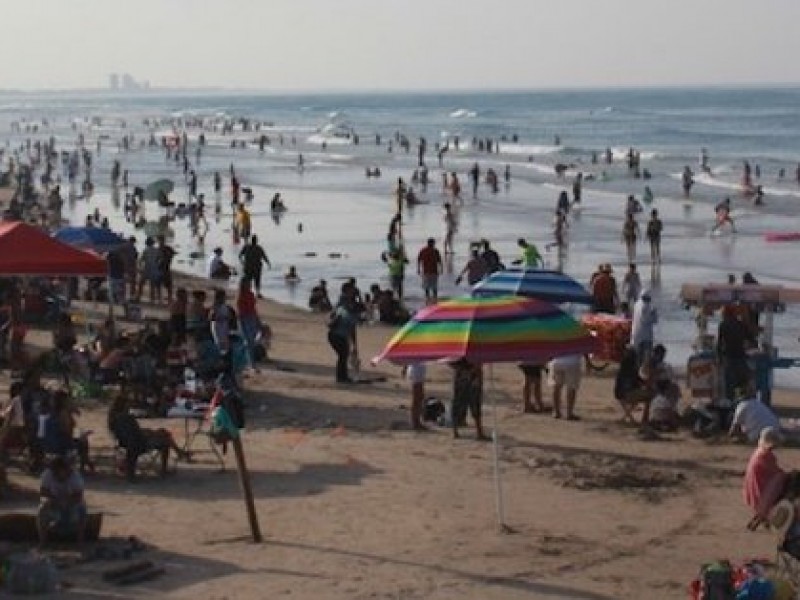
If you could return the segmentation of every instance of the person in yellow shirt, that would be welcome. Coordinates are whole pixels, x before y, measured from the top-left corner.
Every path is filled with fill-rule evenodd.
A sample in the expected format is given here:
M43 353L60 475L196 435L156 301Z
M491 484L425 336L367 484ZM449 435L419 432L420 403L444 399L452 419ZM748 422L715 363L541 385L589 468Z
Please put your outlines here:
M249 212L243 204L239 204L235 216L235 225L238 231L239 237L247 241L250 237L251 233L251 216Z

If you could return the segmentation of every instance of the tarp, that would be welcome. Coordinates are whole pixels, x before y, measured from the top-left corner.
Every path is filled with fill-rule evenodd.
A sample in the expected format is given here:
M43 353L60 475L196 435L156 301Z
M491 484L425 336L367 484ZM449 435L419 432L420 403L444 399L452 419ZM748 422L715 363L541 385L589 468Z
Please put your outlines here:
M39 229L21 222L0 222L0 276L46 275L51 276L104 276L108 273L106 261L95 253L84 251L59 241Z

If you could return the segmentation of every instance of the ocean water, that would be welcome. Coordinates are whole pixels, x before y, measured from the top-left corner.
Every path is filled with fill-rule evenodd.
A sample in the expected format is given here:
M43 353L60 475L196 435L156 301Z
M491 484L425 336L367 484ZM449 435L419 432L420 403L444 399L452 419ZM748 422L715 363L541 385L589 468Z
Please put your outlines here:
M421 196L423 203L404 213L404 236L411 261L427 237L443 238L441 172L433 145L451 140L442 167L460 174L465 202L458 207L459 228L455 253L441 284L443 295L468 291L454 285L455 276L466 261L470 241L490 238L506 263L517 257L516 238L525 237L542 246L552 240L552 216L559 190L568 189L577 171L597 177L585 184L581 211L571 216L564 270L585 283L598 262L611 262L620 281L628 263L620 237L626 195L641 197L645 184L650 186L665 225L660 273L651 273L647 248L641 243L637 260L644 284L653 288L660 314L658 337L668 345L671 361L680 365L690 353L695 333L693 318L678 297L683 282L724 282L728 273L751 272L761 282L800 287L798 244L765 242L766 231L799 232L800 187L794 177L800 156L800 89L775 89L659 89L478 93L287 95L155 92L130 96L106 93L0 93L0 141L4 142L6 160L29 139L56 138L59 150L73 150L80 132L94 155L92 178L96 188L90 199L70 200L65 215L78 224L96 208L122 233L145 237L124 220L120 206L125 190L111 190L110 171L114 159L129 171L131 187L167 176L176 182L175 202L189 200L181 165L166 161L161 148L139 148L139 140L168 133L185 118L205 119L207 145L198 164L193 158L199 128L188 128L192 166L199 176L199 192L205 194L210 230L203 248L189 234L188 222L179 219L171 224L179 269L203 275L206 258L192 259L190 253L207 253L218 244L233 261L239 248L232 242L228 171L232 163L243 185L254 189L253 224L275 267L266 274L265 294L278 300L305 306L309 290L321 277L327 279L333 295L344 277L356 276L365 291L373 281L387 285L386 268L379 258L395 206L394 189L398 176L408 181L415 166L417 138L426 137L432 185ZM799 356L800 308L790 307L776 318L776 343L783 356ZM474 162L500 173L509 164L513 180L494 194L483 184L473 200L466 172ZM743 159L759 167L766 205L757 208L739 192ZM710 236L714 205L726 195L733 201L738 233ZM703 146L708 152L713 175L697 174L690 203L681 196L680 173L686 164L699 173L698 157ZM265 124L258 133L235 130L226 136L212 129L224 119L242 117ZM650 181L632 178L623 161L629 146L641 152L641 166L653 174ZM485 154L470 144L473 137L501 140L499 153ZM279 191L289 209L279 221L269 213L269 199ZM412 265L406 283L410 303L419 303L421 293ZM776 372L777 384L800 387L798 370ZM330 135L333 128L346 125L359 135L360 144ZM398 131L409 137L411 153L387 146ZM591 154L611 148L615 158L612 165L591 163ZM296 265L302 281L288 286L282 277L289 265ZM224 177L222 198L214 198L211 178L216 170ZM11 122L40 125L37 133L11 131ZM123 151L117 144L124 134L136 136L130 151ZM380 166L382 178L366 179L365 166ZM556 178L553 164L571 165L565 179ZM145 207L148 220L156 220L161 212L152 202ZM260 153L256 140L264 132L271 143ZM143 119L160 119L159 126L144 126ZM296 167L301 152L306 165L302 174ZM230 148L232 139L247 143L245 148ZM214 203L219 202L221 215L214 219ZM547 263L555 266L556 256L548 252Z

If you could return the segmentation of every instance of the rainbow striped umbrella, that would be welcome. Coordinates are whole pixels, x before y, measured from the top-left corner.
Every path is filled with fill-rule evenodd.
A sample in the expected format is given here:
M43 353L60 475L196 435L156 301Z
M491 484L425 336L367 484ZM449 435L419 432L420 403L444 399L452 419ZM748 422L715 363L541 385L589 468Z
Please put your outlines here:
M462 297L448 300L422 309L394 335L382 352L373 362L386 359L397 364L442 360L464 359L477 364L500 362L527 362L542 363L557 356L591 353L595 348L595 339L586 328L562 310L542 300L517 296L489 296L485 297Z

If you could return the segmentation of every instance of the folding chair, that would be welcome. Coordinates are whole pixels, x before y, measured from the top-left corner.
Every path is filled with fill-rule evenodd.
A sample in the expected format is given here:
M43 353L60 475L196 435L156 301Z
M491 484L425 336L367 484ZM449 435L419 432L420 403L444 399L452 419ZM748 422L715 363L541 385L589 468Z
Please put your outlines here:
M155 469L158 474L162 476L166 475L169 461L170 448L161 445L157 446L152 445L142 431L135 417L129 414L116 416L109 426L111 432L117 443L115 450L115 457L124 468L128 479L135 479L140 461L145 468Z
M800 586L800 535L787 535L795 522L797 516L795 505L789 500L781 500L771 511L768 521L771 528L775 531L777 540L776 549L776 575L791 582L796 589Z

